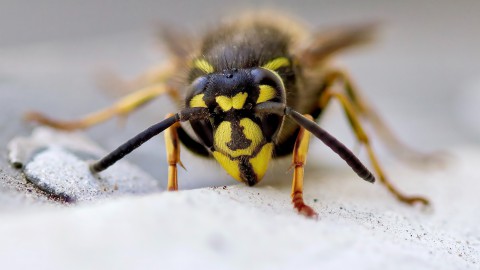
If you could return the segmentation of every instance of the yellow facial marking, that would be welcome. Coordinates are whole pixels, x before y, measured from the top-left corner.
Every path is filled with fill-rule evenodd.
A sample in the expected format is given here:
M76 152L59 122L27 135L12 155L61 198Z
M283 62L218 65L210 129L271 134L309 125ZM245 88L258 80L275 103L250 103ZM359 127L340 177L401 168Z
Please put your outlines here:
M242 109L248 96L248 93L243 92L235 95L232 99L232 107L235 109Z
M199 94L195 96L190 100L190 107L194 108L197 107L207 107L204 100L203 101L204 94Z
M274 88L272 86L266 85L260 85L259 88L260 88L259 93L259 95L256 102L257 104L260 103L268 101L272 99L276 96L276 92Z
M216 101L223 111L229 111L232 107L232 99L230 97L224 96L217 96L215 99Z
M266 143L262 148L255 157L250 159L250 162L252 166L253 170L257 176L257 180L261 180L265 174L266 171L272 155L273 145L273 143Z
M233 157L237 157L243 155L247 155L251 156L256 149L258 145L262 142L263 136L261 129L255 122L248 118L244 118L240 120L240 126L243 127L243 134L247 139L251 140L251 144L246 148L242 149L232 150L228 149L227 153Z
M252 141L252 142L249 148L253 148L252 151L259 145L263 138L263 134L260 127L253 121L248 118L244 118L240 120L240 126L243 127L243 132L246 138Z
M227 145L227 143L231 141L232 132L231 123L228 121L222 121L215 131L214 137L214 141L215 147L223 152L225 152L229 149Z
M274 71L278 70L280 68L290 66L290 62L288 58L284 57L279 57L272 60L266 64L262 66L263 68L268 69Z
M197 68L201 70L207 74L213 73L214 71L214 67L204 59L195 59L193 63L193 67Z
M279 57L277 58L272 60L266 64L261 67L270 70L278 79L281 84L282 88L284 88L284 86L283 81L281 77L276 71L278 69L284 67L290 66L290 61L288 58L284 57ZM257 103L259 103L258 100Z
M241 182L242 182L241 175L239 167L239 161L235 160L232 160L227 156L217 151L214 151L213 154L214 157L217 161L225 170L225 171L235 179Z
M248 96L248 93L242 92L243 93L238 93L233 97L221 96L217 96L215 99L216 101L223 111L228 111L233 108L236 109L242 109Z
M243 127L243 131L244 135L247 139L251 140L251 144L247 147L243 149L231 150L227 145L232 139L232 131L231 122L227 121L222 121L217 128L214 135L214 140L215 148L227 155L234 158L243 155L252 155L256 149L258 145L262 142L263 138L262 132L260 127L254 122L248 118L244 118L240 120L240 126Z

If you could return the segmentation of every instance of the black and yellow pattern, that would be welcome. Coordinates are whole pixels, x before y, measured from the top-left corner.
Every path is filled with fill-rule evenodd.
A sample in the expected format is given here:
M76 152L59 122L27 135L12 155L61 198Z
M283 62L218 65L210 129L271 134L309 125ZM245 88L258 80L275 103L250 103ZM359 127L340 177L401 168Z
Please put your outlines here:
M359 141L366 146L375 170L383 183L400 201L412 204L417 202L428 204L427 199L405 196L393 187L384 174L373 151L367 135L359 123L359 116L372 121L378 130L386 130L382 121L361 98L351 81L344 73L331 67L328 60L330 56L344 49L367 41L372 33L373 25L359 25L340 28L325 32L310 33L299 24L281 14L267 13L256 13L220 25L196 41L170 29L165 36L166 47L171 52L171 61L162 69L155 69L136 79L136 84L147 86L142 90L134 93L121 100L113 106L75 121L56 121L37 113L30 113L28 119L58 128L70 130L86 128L116 116L124 116L162 93L168 93L176 102L183 93L185 97L177 113L169 115L166 119L142 132L102 159L91 165L91 170L96 173L104 170L154 136L164 131L169 165L168 190L178 190L177 164L181 165L179 142L198 155L213 158L235 179L250 185L256 184L264 177L271 159L293 154L294 173L292 187L292 203L299 212L311 217L317 216L315 211L303 202L303 170L306 160L310 133L322 141L343 159L364 180L372 183L375 179L368 169L342 144L315 123L331 99L339 99L344 108L348 119ZM397 148L401 145L391 133L384 133L385 137ZM336 83L344 86L345 94L334 93L331 88ZM190 125L192 132L186 130L183 125ZM193 49L189 44L198 44Z
M238 67L220 72L213 72L223 68L212 64L204 58L200 58L193 61L195 69L201 70L204 74L204 80L208 80L208 84L199 84L199 89L194 90L195 95L186 100L186 106L194 108L206 107L211 111L213 124L209 136L213 138L213 143L210 148L213 156L222 167L235 179L253 186L262 179L268 167L274 148L275 135L281 124L281 117L275 116L259 117L252 109L258 104L271 101L285 101L285 94L278 90L284 87L283 80L277 72L280 69L288 69L291 64L289 58L281 56L267 61L260 67L249 68L245 67ZM210 129L204 126L212 124L204 122L192 126L198 134ZM242 56L238 53L233 55Z

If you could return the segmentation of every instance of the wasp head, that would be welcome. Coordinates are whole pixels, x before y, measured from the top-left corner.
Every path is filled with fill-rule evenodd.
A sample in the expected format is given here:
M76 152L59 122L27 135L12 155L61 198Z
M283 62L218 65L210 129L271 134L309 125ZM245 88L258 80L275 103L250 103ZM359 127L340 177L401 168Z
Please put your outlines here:
M192 128L204 145L208 147L217 161L232 177L249 185L253 185L263 178L273 153L275 139L283 121L283 117L275 114L268 114L256 115L254 106L266 102L277 102L285 104L286 102L284 85L279 75L274 71L259 67L254 68L224 70L223 72L212 73L199 77L192 82L190 95L186 100L186 107L207 107L210 113L208 120L191 121Z

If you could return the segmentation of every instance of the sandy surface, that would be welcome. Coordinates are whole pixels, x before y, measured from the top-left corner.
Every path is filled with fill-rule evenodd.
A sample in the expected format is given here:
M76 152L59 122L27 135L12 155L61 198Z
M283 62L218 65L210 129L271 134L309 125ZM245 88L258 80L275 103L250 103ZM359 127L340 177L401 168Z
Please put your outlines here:
M372 185L363 181L347 170L328 170L315 164L308 166L305 188L305 200L319 212L319 220L312 220L298 214L292 208L289 197L291 173L279 173L279 168L287 168L288 160L271 165L278 170L268 174L263 184L253 188L243 185L221 186L176 192L161 192L157 185L159 181L124 160L98 175L92 175L88 169L89 160L105 152L81 133L70 134L39 127L31 136L13 140L9 145L10 159L22 165L25 177L38 188L62 202L56 206L35 203L18 211L4 211L0 225L0 260L8 268L64 269L107 268L124 269L138 268L157 269L159 265L168 269L246 269L290 269L297 266L306 269L330 268L335 269L357 268L365 269L478 269L480 262L480 222L478 196L480 177L475 169L480 160L480 149L451 149L449 159L439 168L425 168L415 171L403 166L387 168L399 187L409 193L423 194L431 200L432 206L427 208L406 206L397 201L379 184ZM210 177L214 179L226 173L212 167ZM3 202L10 205L13 199L6 197ZM17 153L31 153L22 157Z
M170 269L288 269L299 267L303 269L344 269L348 268L363 269L479 269L480 260L480 222L478 198L479 176L474 177L474 168L480 161L480 150L455 150L456 161L443 170L418 172L402 168L389 168L390 173L401 180L401 189L426 195L433 201L433 208L425 210L405 206L396 201L379 185L370 185L357 180L350 172L331 172L314 168L307 171L306 200L319 212L320 218L317 222L296 214L289 202L289 182L251 188L241 185L210 188L112 199L61 207L34 207L19 213L3 213L0 225L0 259L7 268L65 269L108 268L123 269L134 268L157 269L161 266Z

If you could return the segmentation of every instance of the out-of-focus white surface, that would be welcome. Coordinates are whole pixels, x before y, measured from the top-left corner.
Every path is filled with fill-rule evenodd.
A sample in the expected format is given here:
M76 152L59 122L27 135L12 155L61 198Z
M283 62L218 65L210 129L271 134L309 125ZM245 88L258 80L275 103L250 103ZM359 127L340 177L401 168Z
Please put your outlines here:
M309 269L478 269L480 262L480 222L478 198L479 175L475 169L480 160L480 149L453 151L457 159L444 170L416 172L400 167L387 168L398 186L407 192L427 195L433 203L433 209L426 211L402 205L391 197L379 183L372 185L359 180L349 172L323 173L314 169L306 171L305 200L319 212L320 219L315 221L296 214L290 203L288 183L250 188L242 185L175 192L166 192L138 197L126 197L98 203L84 204L60 209L40 208L17 214L3 215L0 224L0 262L5 269L93 269L290 269L294 268Z

